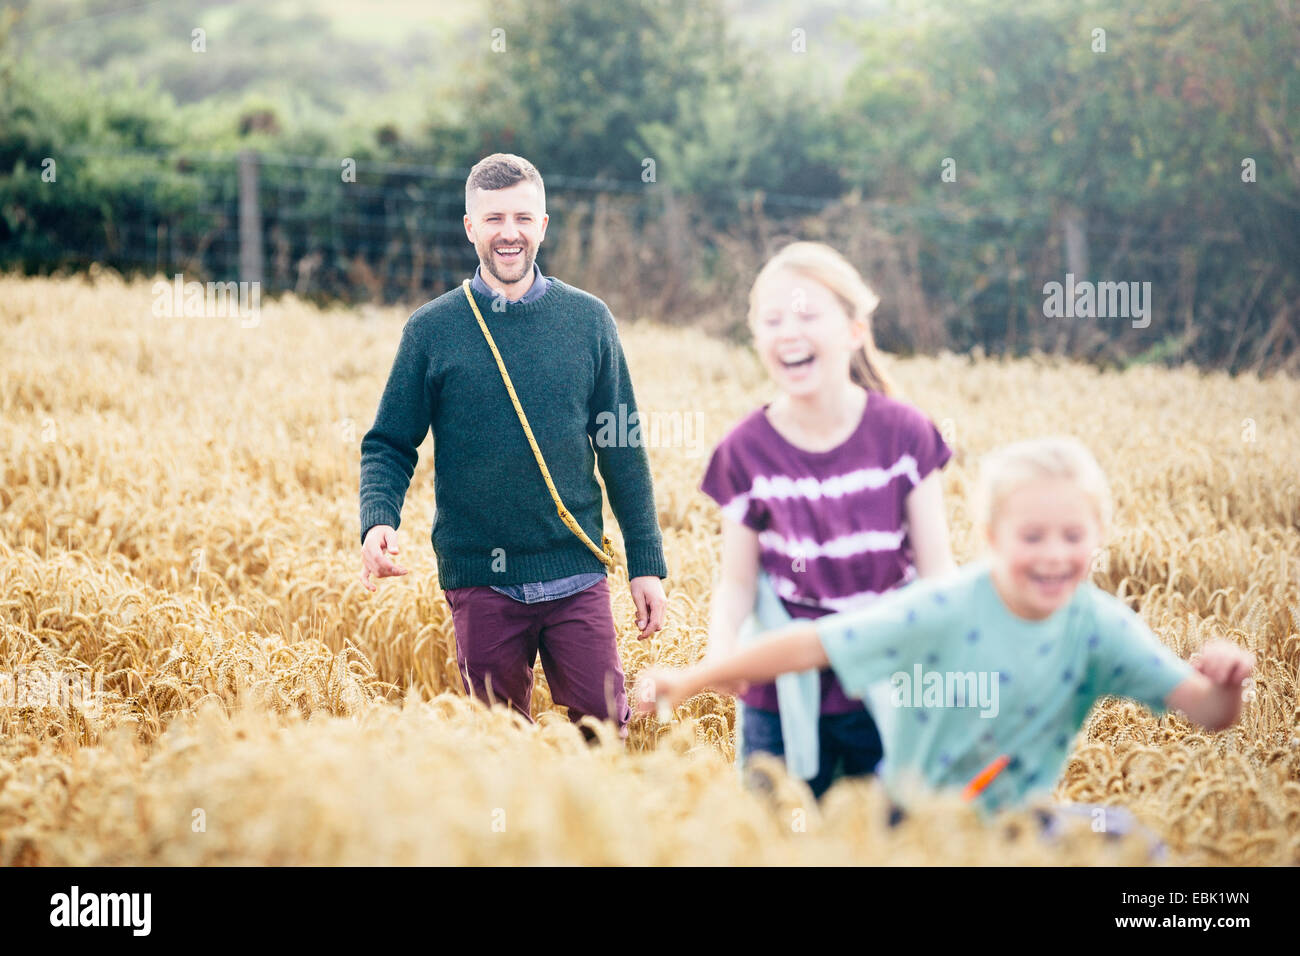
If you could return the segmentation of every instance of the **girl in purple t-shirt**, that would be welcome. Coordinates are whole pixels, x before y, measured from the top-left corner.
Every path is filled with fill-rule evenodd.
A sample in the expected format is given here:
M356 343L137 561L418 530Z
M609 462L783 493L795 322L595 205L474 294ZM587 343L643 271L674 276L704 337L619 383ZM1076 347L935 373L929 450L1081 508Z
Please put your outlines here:
M823 243L796 242L784 248L762 268L750 293L749 323L757 352L782 394L744 418L715 448L700 488L721 505L724 516L721 574L712 609L706 662L734 651L742 624L754 609L760 570L764 571L791 617L807 619L863 606L882 594L913 579L953 570L939 471L952 454L934 426L921 412L893 397L897 391L879 365L869 321L879 300L848 261ZM820 672L819 769L808 785L819 798L829 787L841 762L843 775L869 775L882 755L879 733L861 701L848 697L830 669ZM741 754L785 753L775 683L740 688Z

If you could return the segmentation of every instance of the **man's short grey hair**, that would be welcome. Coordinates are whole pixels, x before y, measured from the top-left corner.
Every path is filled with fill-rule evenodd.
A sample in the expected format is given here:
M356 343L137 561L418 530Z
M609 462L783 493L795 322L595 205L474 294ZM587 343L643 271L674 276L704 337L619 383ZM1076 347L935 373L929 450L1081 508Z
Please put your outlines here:
M545 210L545 188L540 173L529 161L517 155L505 153L496 153L481 159L472 169L466 183L465 196L466 215L469 214L472 197L477 189L496 190L507 188L525 180L532 182L537 186L542 202L542 209Z

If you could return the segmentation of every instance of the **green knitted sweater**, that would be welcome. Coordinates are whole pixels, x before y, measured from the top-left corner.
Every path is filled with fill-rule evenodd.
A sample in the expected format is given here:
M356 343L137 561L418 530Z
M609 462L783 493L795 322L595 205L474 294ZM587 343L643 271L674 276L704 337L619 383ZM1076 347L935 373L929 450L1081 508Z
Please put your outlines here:
M418 458L417 449L432 427L436 515L431 534L441 588L517 584L606 569L604 565L560 520L494 359L460 286L417 309L407 321L373 425L361 442L360 493L361 538L378 523L399 528L401 510ZM561 499L593 542L600 544L603 531L601 488L594 475L597 463L624 538L630 576L667 576L647 455L636 429L614 441L597 441L603 423L618 420L636 423L636 401L614 318L602 300L552 277L543 297L523 305L474 296L496 343Z

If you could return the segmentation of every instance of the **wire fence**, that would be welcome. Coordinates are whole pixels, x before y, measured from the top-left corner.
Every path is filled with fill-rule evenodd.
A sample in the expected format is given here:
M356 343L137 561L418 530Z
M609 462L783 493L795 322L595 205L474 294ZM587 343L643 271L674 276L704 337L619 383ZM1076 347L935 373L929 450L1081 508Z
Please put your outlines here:
M1025 195L993 207L938 190L905 203L872 198L795 196L724 187L701 197L682 197L663 182L593 180L550 174L546 178L548 223L545 262L608 302L616 314L651 315L666 321L710 321L722 332L733 332L758 264L789 238L822 238L846 254L883 296L875 328L882 347L929 351L940 347L1126 354L1156 349L1175 357L1261 368L1271 356L1300 351L1287 304L1294 270L1276 263L1283 235L1248 236L1251 225L1230 217L1192 234L1164 216L1093 209L1084 221L1061 216L1050 196ZM465 170L378 161L262 153L116 152L89 149L61 155L58 179L97 185L57 208L57 228L31 233L30 246L0 249L0 265L24 260L28 272L102 264L126 273L260 283L262 295L287 291L318 301L420 304L455 287L479 265L463 226ZM1046 285L1068 276L1151 284L1149 321L1158 334L1124 322L1044 322Z
M68 162L110 162L167 194L167 201L126 203L113 210L103 230L88 234L84 242L61 250L64 263L75 266L99 262L120 270L170 274L180 271L199 279L258 281L264 292L292 291L303 297L382 301L419 301L438 295L472 273L479 260L462 227L466 170L423 165L259 153L115 153L71 151ZM569 218L596 199L616 203L633 230L662 215L671 193L660 183L604 181L552 175L547 177L548 242L561 241ZM826 198L765 194L760 198L766 212L777 217L817 212L834 201ZM737 191L730 202L756 201L756 197Z

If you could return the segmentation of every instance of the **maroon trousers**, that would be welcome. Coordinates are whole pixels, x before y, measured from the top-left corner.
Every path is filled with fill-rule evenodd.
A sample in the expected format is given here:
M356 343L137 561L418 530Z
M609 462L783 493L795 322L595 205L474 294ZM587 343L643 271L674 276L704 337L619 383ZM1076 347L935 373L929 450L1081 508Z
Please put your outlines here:
M569 719L575 723L587 715L616 722L620 737L626 739L630 711L618 651L607 580L568 597L528 604L517 601L483 585L452 589L444 592L452 612L459 669L466 692L488 703L506 703L531 722L530 708L533 683L533 668L539 653L554 703L567 707Z

